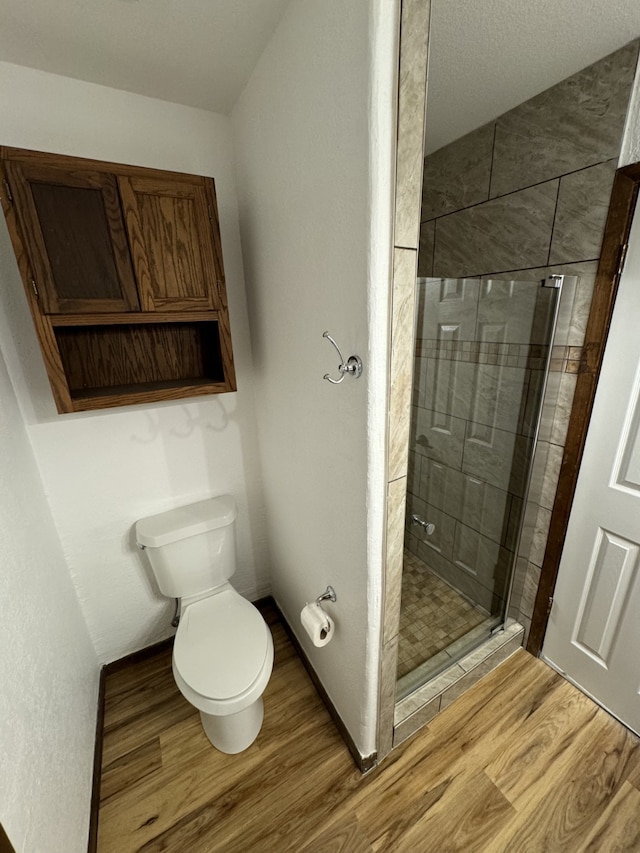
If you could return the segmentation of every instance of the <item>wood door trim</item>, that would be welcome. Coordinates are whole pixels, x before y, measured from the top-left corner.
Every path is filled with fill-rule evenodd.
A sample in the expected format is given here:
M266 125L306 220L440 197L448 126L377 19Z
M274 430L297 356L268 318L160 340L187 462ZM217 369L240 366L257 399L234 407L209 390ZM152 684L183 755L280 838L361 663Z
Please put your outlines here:
M565 537L583 455L587 432L591 416L620 277L621 253L628 239L640 185L640 162L617 170L614 181L592 302L585 335L583 354L578 373L576 386L546 547L527 646L527 650L535 655L540 655L546 630L563 549Z

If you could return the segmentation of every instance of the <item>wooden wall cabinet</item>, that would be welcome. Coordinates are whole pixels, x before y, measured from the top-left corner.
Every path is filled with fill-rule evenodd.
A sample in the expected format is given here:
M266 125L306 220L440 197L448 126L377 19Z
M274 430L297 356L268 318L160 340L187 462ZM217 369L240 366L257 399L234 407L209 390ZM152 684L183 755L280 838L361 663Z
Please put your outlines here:
M62 413L236 390L215 190L213 179L10 148L0 148L4 187L3 208L37 332L57 408Z

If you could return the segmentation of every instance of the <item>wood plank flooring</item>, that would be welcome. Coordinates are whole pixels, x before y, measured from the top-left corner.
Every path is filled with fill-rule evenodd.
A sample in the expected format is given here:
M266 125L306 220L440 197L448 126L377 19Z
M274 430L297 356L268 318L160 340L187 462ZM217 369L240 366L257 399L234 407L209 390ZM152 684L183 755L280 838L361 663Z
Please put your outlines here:
M210 745L201 728L198 714L175 688L168 651L107 676L103 762L98 851L104 853L168 851L178 853L441 853L452 851L503 853L606 853L616 851L640 851L640 741L546 665L521 650L455 702L365 777L359 773L273 611L266 611L276 646L276 666L265 696L265 723L256 744L238 756L225 756Z

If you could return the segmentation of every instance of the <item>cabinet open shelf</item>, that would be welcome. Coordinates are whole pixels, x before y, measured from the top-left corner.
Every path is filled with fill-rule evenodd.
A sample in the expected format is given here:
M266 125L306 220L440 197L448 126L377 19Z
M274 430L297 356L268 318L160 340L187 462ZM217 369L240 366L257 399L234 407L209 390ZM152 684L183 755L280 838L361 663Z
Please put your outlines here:
M185 381L144 383L85 391L72 392L71 398L74 411L78 412L141 403L148 403L159 402L221 392L227 390L218 383L212 383L206 380L199 381L191 380Z
M218 320L210 318L200 319L173 316L160 322L148 316L138 317L132 314L97 318L96 322L87 322L87 317L55 318L53 329L74 411L175 398L231 390L226 381Z

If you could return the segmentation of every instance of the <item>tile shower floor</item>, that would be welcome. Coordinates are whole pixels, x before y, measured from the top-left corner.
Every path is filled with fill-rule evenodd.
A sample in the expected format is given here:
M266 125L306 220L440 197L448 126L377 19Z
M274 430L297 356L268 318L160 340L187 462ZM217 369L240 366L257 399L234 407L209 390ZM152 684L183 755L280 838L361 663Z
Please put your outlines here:
M447 648L487 621L487 613L476 608L473 604L437 576L419 559L405 550L402 585L402 600L399 637L397 679L406 682L407 676L427 661L433 661L433 674L452 662L452 657L445 652Z

